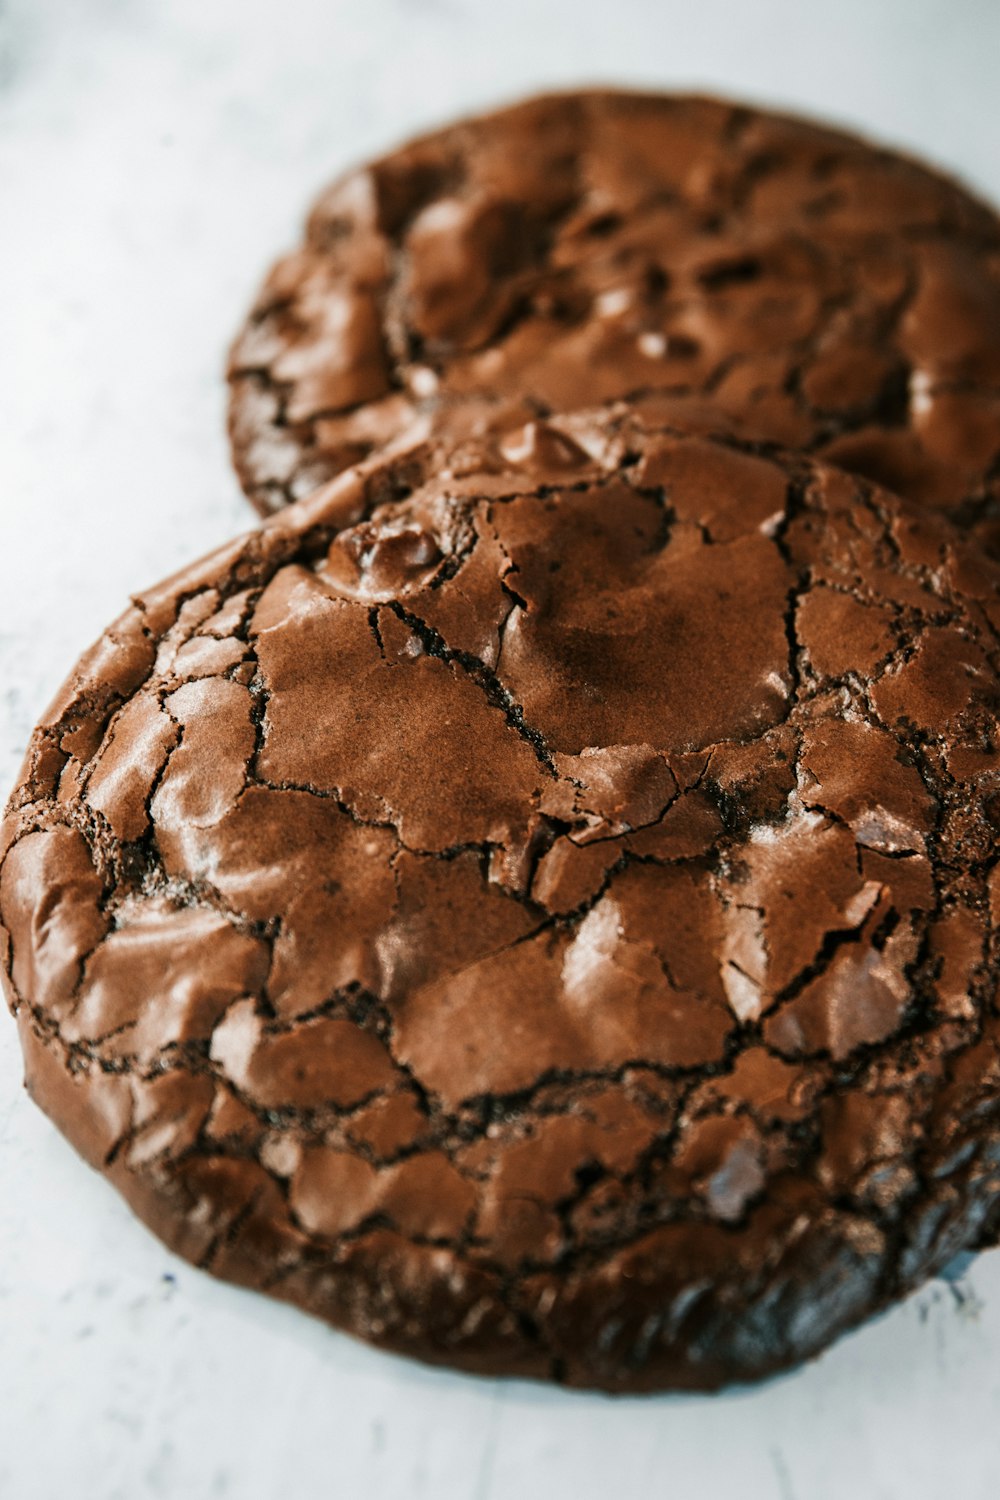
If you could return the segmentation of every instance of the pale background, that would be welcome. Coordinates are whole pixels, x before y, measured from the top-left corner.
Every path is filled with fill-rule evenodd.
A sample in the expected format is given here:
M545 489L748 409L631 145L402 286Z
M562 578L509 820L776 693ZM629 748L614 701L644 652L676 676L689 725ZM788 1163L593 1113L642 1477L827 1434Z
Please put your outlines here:
M270 256L291 242L308 197L330 173L424 126L546 84L598 81L713 88L816 112L923 152L1000 202L1000 2L986 0L419 0L0 0L0 787L6 796L31 726L82 647L119 611L127 595L250 523L227 464L221 372L224 349ZM623 1500L636 1495L705 1500L992 1500L1000 1487L1000 1253L982 1257L836 1347L815 1365L760 1388L716 1397L619 1400L437 1374L363 1348L292 1311L214 1282L170 1257L22 1096L14 1028L0 1015L0 1497L4 1500L143 1500L147 1497L372 1500Z

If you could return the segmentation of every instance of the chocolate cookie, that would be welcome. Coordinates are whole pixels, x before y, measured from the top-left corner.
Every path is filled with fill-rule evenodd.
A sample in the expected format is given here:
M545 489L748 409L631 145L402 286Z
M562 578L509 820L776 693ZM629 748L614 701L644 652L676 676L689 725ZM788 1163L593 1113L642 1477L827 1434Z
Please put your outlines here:
M1000 1022L996 1009L1000 571L949 525L816 461L642 426L624 410L528 426L460 461L431 446L362 467L146 595L85 656L37 730L4 826L0 889L5 975L36 1100L166 1242L201 1267L292 1301L378 1344L456 1366L625 1390L754 1379L805 1357L933 1272L974 1238L1000 1200Z
M976 523L1000 491L1000 223L962 189L912 161L814 125L705 99L603 92L544 97L431 135L341 179L320 197L310 217L304 246L274 267L230 356L230 435L241 482L261 513L276 509L414 428L457 436L530 417L654 391L671 394L678 422L709 405L753 436L818 451L911 499Z

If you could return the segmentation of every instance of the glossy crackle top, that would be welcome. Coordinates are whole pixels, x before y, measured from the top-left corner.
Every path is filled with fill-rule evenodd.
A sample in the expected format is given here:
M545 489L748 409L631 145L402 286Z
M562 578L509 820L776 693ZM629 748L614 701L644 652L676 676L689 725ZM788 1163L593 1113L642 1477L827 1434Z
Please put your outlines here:
M8 981L38 1099L174 1245L223 1274L265 1285L373 1338L457 1362L610 1385L701 1384L772 1368L814 1348L927 1269L993 1205L974 1173L996 1091L990 922L997 795L997 572L948 527L831 468L646 425L620 411L519 428L491 446L423 450L360 470L138 601L85 658L37 732L5 825L0 891ZM768 1305L766 1324L732 1315Z
M1000 228L995 217L953 184L913 162L828 129L724 103L675 96L587 93L541 98L430 135L339 180L315 203L303 246L274 267L230 356L232 449L246 490L263 512L301 496L362 456L413 430L459 435L601 401L665 392L679 421L711 411L751 435L816 450L910 498L989 527L1000 443Z

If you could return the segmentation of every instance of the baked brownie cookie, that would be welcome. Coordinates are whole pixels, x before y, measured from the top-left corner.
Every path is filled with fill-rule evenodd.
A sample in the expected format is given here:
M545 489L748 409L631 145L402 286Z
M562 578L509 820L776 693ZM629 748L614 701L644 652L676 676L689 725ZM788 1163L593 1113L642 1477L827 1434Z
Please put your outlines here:
M433 134L341 179L320 197L309 219L305 244L273 269L231 354L231 438L241 482L261 513L276 509L413 428L457 435L509 421L515 411L534 416L648 392L670 393L679 422L710 404L755 436L825 453L837 463L968 523L980 520L1000 491L1000 226L996 217L956 185L905 158L806 122L698 98L601 92L545 97Z
M0 887L5 973L35 1099L165 1240L200 1267L286 1298L378 1344L474 1370L537 1376L616 1390L707 1386L760 1376L805 1357L933 1272L973 1239L1000 1199L1000 1021L995 1010L997 871L1000 572L949 525L818 462L646 427L623 412L530 425L457 464L429 445L394 464L374 460L135 602L79 665L37 731L4 827Z

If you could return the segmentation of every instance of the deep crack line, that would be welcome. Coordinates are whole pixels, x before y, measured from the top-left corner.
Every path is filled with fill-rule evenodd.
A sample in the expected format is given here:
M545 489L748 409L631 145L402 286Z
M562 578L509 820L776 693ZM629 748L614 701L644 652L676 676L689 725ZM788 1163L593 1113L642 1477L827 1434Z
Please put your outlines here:
M490 704L502 712L508 724L531 748L539 762L557 779L559 774L541 732L526 723L522 707L517 704L496 673L479 658L470 653L451 649L439 632L408 610L396 599L385 605L418 637L427 655L457 665L480 687Z

